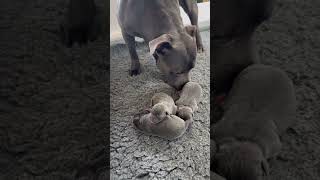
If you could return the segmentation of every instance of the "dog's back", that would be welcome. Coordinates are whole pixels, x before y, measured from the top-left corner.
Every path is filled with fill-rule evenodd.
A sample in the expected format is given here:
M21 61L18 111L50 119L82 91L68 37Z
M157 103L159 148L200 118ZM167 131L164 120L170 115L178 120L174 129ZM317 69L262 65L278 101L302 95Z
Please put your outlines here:
M121 0L119 6L118 18L121 28L132 35L143 38L148 42L153 39L157 37L170 31L171 28L175 28L174 30L183 28L183 24L180 15L179 3L178 0L138 0Z

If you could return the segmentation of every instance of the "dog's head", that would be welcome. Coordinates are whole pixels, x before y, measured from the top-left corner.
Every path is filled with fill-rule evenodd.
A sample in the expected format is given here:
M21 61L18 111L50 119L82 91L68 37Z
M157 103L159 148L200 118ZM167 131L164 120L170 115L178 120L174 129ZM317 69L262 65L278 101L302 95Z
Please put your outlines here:
M185 83L189 82L190 79L189 74L190 70L195 66L197 52L196 39L195 37L197 29L196 26L186 26L181 32L173 34L164 34L157 38L149 42L149 46L151 55L156 59L156 63L159 69L164 75L164 81L171 86L178 90L182 88Z
M213 170L219 174L225 177L229 180L260 180L264 179L269 175L269 171L268 164L262 153L261 149L255 144L247 142L231 142L218 147L218 151L214 158L213 165Z
M212 9L213 15L213 27L214 35L219 36L227 36L241 34L250 32L254 31L256 27L266 20L271 16L273 9L275 0L214 0L210 3L213 3Z

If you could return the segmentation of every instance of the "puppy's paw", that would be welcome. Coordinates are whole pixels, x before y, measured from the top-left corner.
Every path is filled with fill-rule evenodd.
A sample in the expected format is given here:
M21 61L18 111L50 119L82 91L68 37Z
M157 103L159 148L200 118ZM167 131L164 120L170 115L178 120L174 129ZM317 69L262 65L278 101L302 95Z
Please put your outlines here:
M179 107L176 114L178 114L176 115L186 121L189 120L193 119L193 112L191 108L189 107Z

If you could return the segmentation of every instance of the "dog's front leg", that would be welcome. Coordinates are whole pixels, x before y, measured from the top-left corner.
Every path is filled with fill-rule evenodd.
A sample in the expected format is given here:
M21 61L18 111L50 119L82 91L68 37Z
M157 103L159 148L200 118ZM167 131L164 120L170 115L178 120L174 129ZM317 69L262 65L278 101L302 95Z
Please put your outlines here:
M135 37L130 35L123 31L122 32L122 33L124 40L128 47L131 60L131 67L129 71L129 75L132 76L139 75L141 72L140 64L138 56L136 51L135 38Z

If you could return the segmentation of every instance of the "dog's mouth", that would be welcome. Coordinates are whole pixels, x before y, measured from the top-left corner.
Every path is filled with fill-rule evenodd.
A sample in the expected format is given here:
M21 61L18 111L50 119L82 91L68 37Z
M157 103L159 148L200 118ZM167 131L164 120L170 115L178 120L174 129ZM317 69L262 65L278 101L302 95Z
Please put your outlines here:
M181 91L185 84L189 82L190 81L186 81L184 82L179 84L177 83L172 83L172 80L169 81L167 78L163 78L163 81L167 84L174 88L175 90L180 91Z

